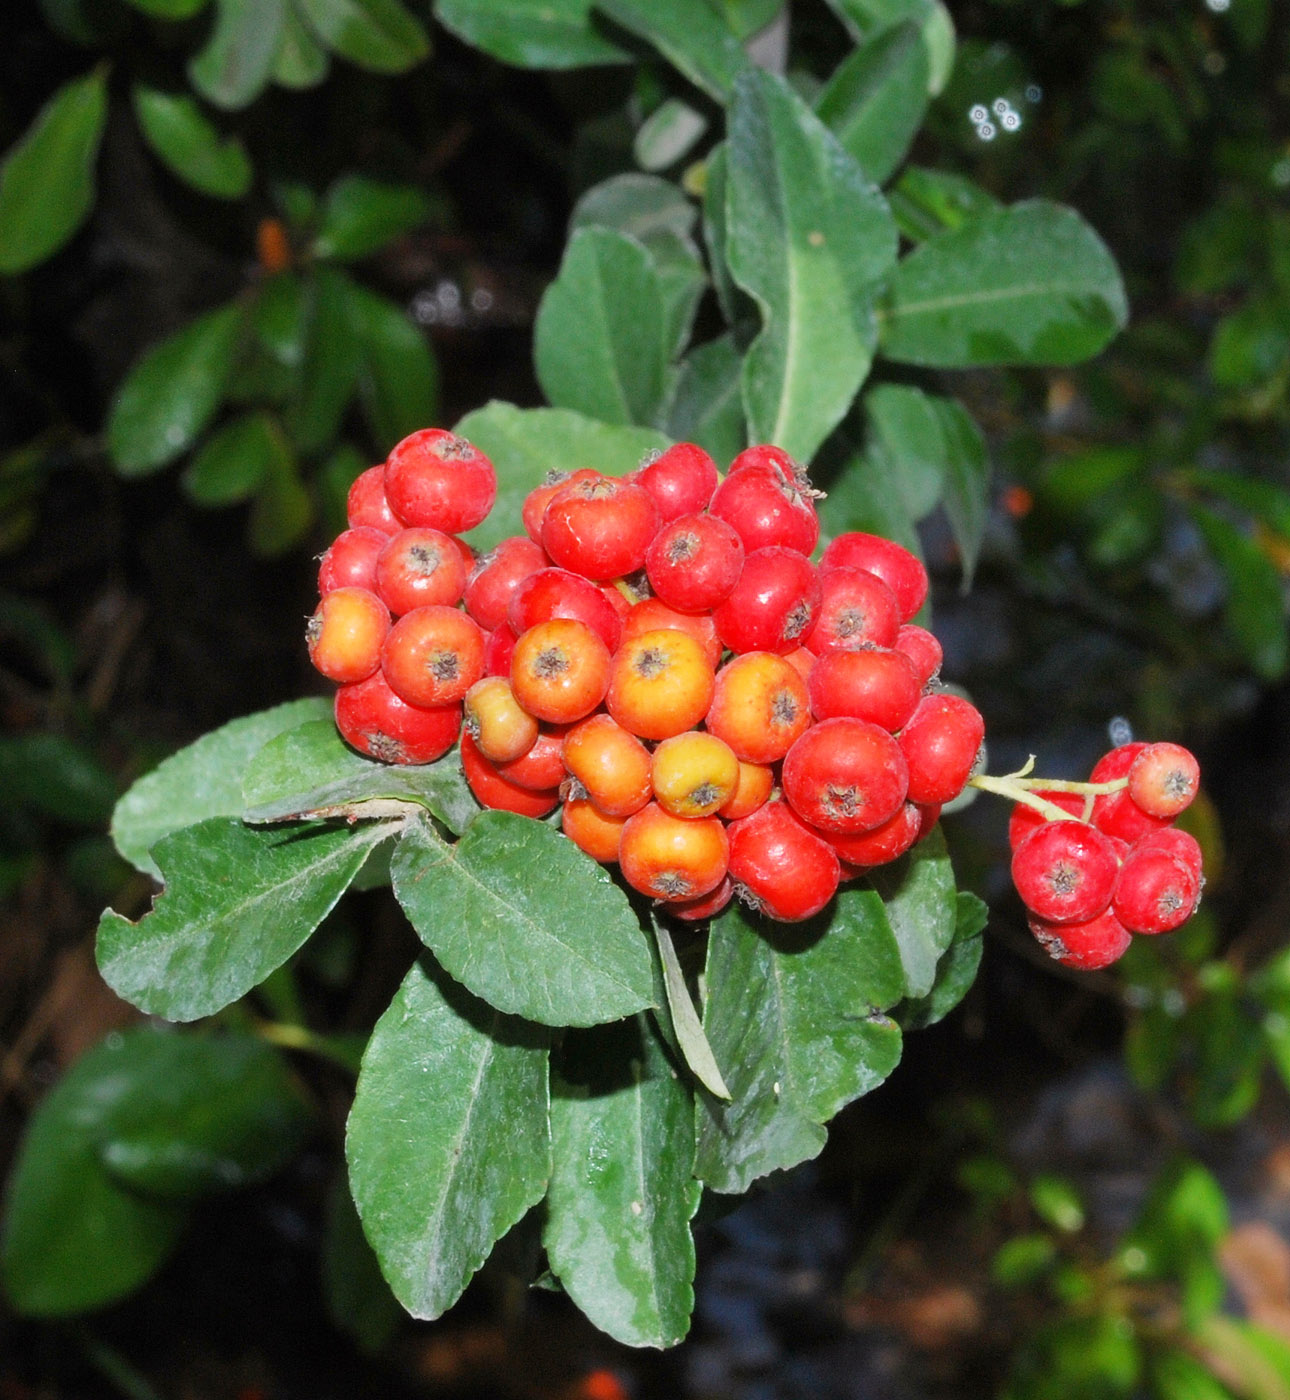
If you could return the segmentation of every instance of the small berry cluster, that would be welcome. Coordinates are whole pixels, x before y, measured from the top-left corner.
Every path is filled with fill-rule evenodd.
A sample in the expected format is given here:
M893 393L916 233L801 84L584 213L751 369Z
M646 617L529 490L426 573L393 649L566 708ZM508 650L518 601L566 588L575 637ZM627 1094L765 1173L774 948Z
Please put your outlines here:
M618 864L626 881L685 919L709 918L736 894L779 921L806 919L827 905L841 881L897 858L926 834L971 773L983 738L983 718L967 700L931 687L942 660L937 638L913 622L929 586L921 561L900 545L868 533L839 535L812 564L820 526L803 470L780 448L756 445L739 454L723 479L710 455L691 443L676 444L624 479L584 468L533 489L523 505L525 531L477 559L457 536L485 519L497 491L493 466L474 446L442 429L425 429L397 444L386 463L359 476L349 497L349 525L322 558L319 607L308 627L309 652L319 671L340 683L335 710L340 733L354 748L388 763L428 763L459 739L464 775L481 805L540 818L562 801L563 832L596 860Z
M1134 742L1117 747L1099 760L1086 783L1044 784L1042 780L986 779L997 792L1013 786L1030 788L1014 810L1009 827L1013 881L1030 914L1030 929L1049 954L1064 964L1087 970L1105 967L1125 953L1133 934L1158 934L1176 929L1196 910L1203 884L1201 850L1194 837L1171 824L1196 796L1200 772L1193 754L1176 744Z

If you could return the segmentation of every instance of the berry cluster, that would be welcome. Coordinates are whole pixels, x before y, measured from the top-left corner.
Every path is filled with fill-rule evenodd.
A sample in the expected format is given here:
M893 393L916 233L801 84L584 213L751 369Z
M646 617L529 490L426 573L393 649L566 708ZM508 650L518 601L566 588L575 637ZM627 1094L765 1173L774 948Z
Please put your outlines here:
M1116 748L1098 760L1087 783L1067 783L1045 788L1038 780L1014 810L1009 827L1013 881L1030 914L1030 929L1053 958L1080 969L1104 968L1125 953L1133 934L1158 934L1176 929L1195 911L1203 885L1201 851L1195 838L1171 825L1198 791L1199 769L1193 754L1176 744L1134 742ZM998 792L1017 780L994 780Z
M942 657L936 637L911 621L927 596L927 572L911 552L879 536L851 532L834 539L813 564L820 527L802 468L778 447L754 446L739 454L722 479L712 458L695 444L676 444L624 479L585 468L535 488L523 504L525 531L477 559L458 535L485 519L497 491L493 465L474 446L442 429L424 429L395 446L386 463L359 476L349 497L349 525L321 559L319 607L307 629L312 662L339 685L334 713L345 741L373 758L396 763L433 762L458 740L465 778L482 805L540 818L562 801L563 832L596 860L618 864L626 881L684 919L708 918L737 894L777 920L804 920L828 904L840 882L898 857L925 835L971 774L983 737L983 718L967 700L931 687Z

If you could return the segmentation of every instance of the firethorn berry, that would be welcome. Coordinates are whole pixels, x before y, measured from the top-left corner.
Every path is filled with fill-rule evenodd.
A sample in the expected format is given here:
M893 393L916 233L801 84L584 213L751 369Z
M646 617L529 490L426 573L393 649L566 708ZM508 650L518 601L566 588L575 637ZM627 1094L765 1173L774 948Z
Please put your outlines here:
M1132 849L1136 851L1163 849L1189 869L1199 881L1202 873L1202 850L1196 839L1189 833L1174 827L1167 827L1158 831L1150 833L1139 839Z
M656 629L625 640L614 658L605 702L610 714L625 729L643 739L662 740L695 727L706 715L714 692L715 679L713 669L700 644L687 633L672 629Z
M563 488L578 481L599 479L603 474L588 468L582 468L571 473L561 472L550 473L544 482L529 492L522 505L522 520L526 533L532 541L540 544L542 521L547 505Z
M484 655L484 675L510 677L512 657L517 641L517 637L507 624L504 623L486 635Z
M718 469L711 456L699 446L691 443L677 443L638 469L631 478L650 495L658 508L663 522L705 510L718 484Z
M533 818L540 818L552 810L560 799L558 789L539 791L526 788L506 778L480 753L468 734L462 734L460 752L463 773L477 801L485 808L507 811Z
M661 807L672 815L685 818L707 817L716 814L735 793L739 779L739 761L731 749L713 734L696 731L689 731L663 740L653 754L651 776L655 799Z
M800 818L823 831L853 835L880 826L896 814L904 802L909 781L905 759L892 735L873 723L839 716L813 725L792 745L783 762L782 783L786 799Z
M818 720L841 716L867 720L893 733L903 728L914 714L923 695L913 664L905 654L895 650L875 648L867 650L829 650L818 657L808 677L808 693L813 716Z
M341 685L336 693L334 704L335 721L342 738L354 748L381 762L396 764L428 764L442 757L457 740L462 720L462 707L458 704L427 708L408 705L392 691L382 674L378 671L364 681Z
M896 597L885 583L875 575L859 569L832 567L819 570L820 602L812 627L801 639L805 648L818 656L836 650L853 650L871 646L891 648L897 640L900 624L900 612Z
M1032 806L1019 802L1014 808L1009 821L1008 833L1009 847L1013 850L1029 835L1047 820L1045 815ZM1081 819L1086 802L1085 795L1076 792L1048 791L1035 791L1033 795L1051 802L1077 819Z
M361 681L374 673L380 665L383 645L390 630L390 616L385 604L374 594L364 588L344 587L325 593L307 626L306 637L310 658L315 668L330 679L342 683Z
M909 767L909 798L918 803L945 803L959 794L970 775L984 737L984 722L981 715L970 702L951 694L932 694L924 697L897 739Z
M775 775L771 767L738 759L738 775L735 790L718 811L718 815L728 821L734 821L750 815L769 800L774 787Z
M386 468L381 464L367 469L356 478L349 490L347 500L347 519L351 528L373 528L388 536L403 528L403 522L394 515L385 494L384 477Z
M717 674L713 697L706 719L706 728L726 742L742 761L767 765L783 757L811 722L807 688L798 672L783 658L768 652L749 652L731 659Z
M524 788L539 791L558 789L565 779L566 773L562 759L562 745L568 726L558 725L542 729L532 747L522 755L511 761L493 764L500 775Z
M732 592L742 573L745 555L743 543L730 525L715 515L682 515L661 528L655 535L646 552L645 567L654 594L668 605L683 612L700 613L716 607Z
M1092 826L1077 820L1046 821L1017 847L1012 856L1012 879L1026 908L1046 921L1061 923L1083 922L1094 918L1110 905L1120 864L1108 840Z
M318 578L318 591L321 596L341 587L360 587L376 593L376 561L389 536L381 531L370 527L356 527L341 532L321 557Z
M1099 794L1095 799L1091 820L1096 827L1105 833L1133 843L1140 838L1169 824L1169 818L1153 816L1134 803L1126 788L1109 794ZM1116 747L1098 760L1090 774L1089 782L1099 784L1127 778L1135 760L1148 746L1143 742L1133 742Z
M909 657L919 677L921 686L926 687L939 673L943 659L943 650L939 641L930 631L914 623L903 623L898 632L894 648Z
M414 608L396 621L382 647L381 668L392 689L409 704L428 706L458 702L483 674L484 637L477 624L459 609L441 605Z
M902 622L908 622L918 612L926 598L929 582L926 569L918 558L898 543L879 536L862 532L849 532L838 536L825 548L820 561L821 570L837 566L863 569L878 576L889 586L897 598Z
M1135 804L1149 815L1162 818L1173 818L1183 811L1195 796L1199 781L1199 766L1195 758L1187 749L1173 743L1152 743L1136 756L1129 770L1128 794Z
M772 546L753 550L746 555L743 571L734 589L712 614L723 645L736 652L767 651L786 653L799 645L814 623L822 590L814 567L803 553L789 548Z
M609 650L598 634L586 624L573 619L554 618L528 629L519 639L512 657L511 686L520 704L534 716L549 723L571 723L591 713L603 699L609 683L611 662Z
M670 629L682 631L693 637L700 645L707 659L715 670L720 660L722 647L712 616L706 613L686 613L678 611L657 598L646 598L631 606L624 621L622 639L624 643L645 633L660 629Z
M622 831L628 817L617 817L603 813L590 799L566 797L562 808L561 819L563 833L593 859L603 864L617 863Z
M520 581L512 592L507 615L510 628L518 636L539 623L558 618L572 619L584 623L598 634L610 652L616 651L620 643L623 625L614 606L594 583L566 569L550 567L541 569Z
M497 491L496 475L491 461L471 443L443 429L427 428L407 436L391 450L384 469L384 490L393 513L407 526L424 526L454 535L480 524L492 508Z
M687 900L668 901L666 912L671 916L690 922L695 922L710 919L723 910L730 902L734 895L734 883L727 874L713 891L706 895Z
M913 803L904 802L894 815L880 825L868 831L849 835L826 832L822 833L844 864L859 869L866 869L893 861L916 844L923 832L925 810Z
M1130 932L1119 921L1112 910L1107 909L1090 920L1057 924L1032 916L1029 922L1030 931L1049 955L1064 965L1087 971L1102 969L1117 961L1127 949L1131 940Z
M1144 848L1140 845L1130 850L1120 867L1114 890L1112 906L1117 917L1132 933L1155 934L1171 931L1187 920L1195 910L1200 896L1200 881L1195 870L1160 845Z
M802 677L809 684L809 678L816 659L814 655L803 647L798 647L793 650L784 654L784 658Z
M603 582L596 585L602 595L610 605L621 623L625 620L635 602L640 601L640 595L623 580L615 580L610 582Z
M665 901L694 899L715 889L727 872L730 846L724 824L716 817L689 819L674 817L652 802L625 822L619 849L619 865L629 884L640 892Z
M538 722L521 707L512 692L508 677L486 674L473 685L464 697L464 720L466 731L476 743L483 755L493 763L503 764L519 758L530 750L537 741L539 730Z
M737 532L749 553L769 546L784 546L809 556L819 538L819 521L804 478L793 470L772 462L731 467L731 472L713 493L709 506L710 513L727 521Z
M563 740L562 753L564 768L583 793L606 815L625 818L644 807L651 797L651 756L639 739L624 729L608 714L597 713L572 726Z
M786 922L801 921L819 912L833 898L842 875L837 855L824 838L807 827L784 801L770 801L748 817L730 824L730 874L739 897L769 917Z
M730 464L729 474L751 467L774 467L796 481L803 482L808 478L805 468L784 449L772 444L753 444L739 452Z
M461 598L465 585L467 571L456 543L448 536L437 530L421 527L404 529L388 539L380 553L376 564L377 591L392 613L399 617L417 607L432 605L454 606Z
M643 567L648 546L661 523L658 507L648 492L632 482L611 477L570 483L552 497L542 518L541 543L555 564L592 580L603 581L629 574Z
M466 609L485 631L491 631L506 621L511 597L518 586L526 579L548 565L547 557L541 547L525 536L513 536L502 540L496 547L478 559L466 583L463 596Z

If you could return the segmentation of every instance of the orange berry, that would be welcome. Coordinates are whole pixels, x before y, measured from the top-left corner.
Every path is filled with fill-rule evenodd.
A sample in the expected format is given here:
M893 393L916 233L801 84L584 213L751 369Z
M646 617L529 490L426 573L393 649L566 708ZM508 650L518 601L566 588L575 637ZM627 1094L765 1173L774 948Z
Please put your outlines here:
M739 759L739 774L735 791L717 813L724 819L732 822L750 815L768 801L774 787L774 773L773 768Z
M391 628L389 611L381 599L369 590L356 587L343 587L324 594L305 631L311 663L325 676L340 683L351 683L364 680L380 667L382 647Z
M595 630L574 619L554 618L528 629L518 640L511 661L511 687L518 701L531 715L551 723L572 723L593 711L604 697L610 679L610 652Z
M586 718L571 729L564 739L562 756L566 772L581 786L581 790L607 815L625 818L643 807L651 797L651 757L640 740L619 725L610 715L601 713Z
M652 764L652 780L656 802L673 816L692 819L713 816L733 795L739 782L739 761L728 745L714 735L697 731L689 731L663 740L654 752Z
M390 686L406 703L422 706L436 706L459 701L483 674L484 633L466 613L445 605L428 605L407 611L390 630L382 649L381 667Z
M642 600L631 607L624 620L621 642L625 643L628 639L662 628L678 630L688 633L698 641L714 670L719 663L722 649L715 622L710 613L686 614L673 609L657 598L651 597Z
M699 642L687 632L659 628L623 641L613 661L606 701L610 714L626 729L644 739L659 740L681 734L701 723L712 699L715 680L712 667Z
M652 802L625 822L619 849L619 862L624 876L634 889L661 900L689 900L712 891L725 875L729 858L729 845L724 825L716 816L689 820L672 816Z
M768 652L753 651L734 657L717 675L714 695L707 717L707 729L725 741L742 761L766 765L783 757L796 739L810 726L811 720L807 687L797 669L782 657Z
M525 710L515 698L508 679L498 676L485 676L475 683L464 697L465 727L485 757L494 763L503 764L520 758L532 748L539 735L538 721Z
M628 817L605 814L590 799L565 799L561 814L562 830L576 845L593 859L604 864L617 863L622 832Z

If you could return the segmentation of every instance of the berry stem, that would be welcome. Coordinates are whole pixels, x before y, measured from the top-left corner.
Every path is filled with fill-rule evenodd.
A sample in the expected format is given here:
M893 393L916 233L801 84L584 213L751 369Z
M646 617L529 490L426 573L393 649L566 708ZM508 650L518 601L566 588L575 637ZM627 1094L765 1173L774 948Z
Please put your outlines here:
M1127 778L1098 783L1038 778L1014 774L998 777L982 774L968 779L968 785L1009 799L1033 808L1049 820L1070 820L1072 816L1070 812L1038 795L1039 791L1082 793L1086 798L1084 822L1091 816L1091 804L1094 797L1119 791L1127 786ZM1022 773L1028 773L1029 765Z

